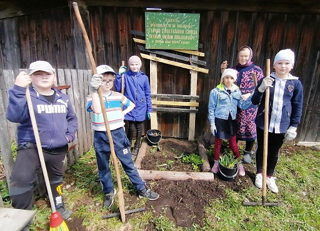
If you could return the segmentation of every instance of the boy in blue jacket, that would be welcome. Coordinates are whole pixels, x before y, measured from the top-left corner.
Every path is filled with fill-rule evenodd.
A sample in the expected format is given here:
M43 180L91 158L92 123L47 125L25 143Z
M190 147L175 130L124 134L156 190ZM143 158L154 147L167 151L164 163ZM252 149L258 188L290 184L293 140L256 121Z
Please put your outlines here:
M66 219L70 216L71 212L65 208L61 195L61 190L63 179L63 164L68 148L68 144L74 140L77 129L77 119L68 96L57 89L53 88L55 77L55 69L47 61L37 61L30 64L29 73L21 72L16 78L14 86L9 91L9 101L6 113L6 117L10 122L19 123L17 130L17 155L10 179L10 195L13 207L19 209L26 209L31 210L33 202L33 185L36 179L36 172L40 167L40 162L37 151L35 138L27 104L26 95L26 88L29 87L35 115L39 131L40 138L51 187L57 211Z
M132 143L133 135L136 130L135 144L131 154L136 156L140 147L140 142L142 134L142 125L145 120L150 118L150 114L153 110L152 108L150 87L149 80L147 75L140 71L142 64L141 59L137 56L131 56L128 61L129 66L130 70L125 73L125 67L120 67L119 71L120 75L117 76L115 83L115 90L121 93L122 79L122 73L124 76L124 94L129 100L135 104L135 108L127 114L125 116L125 122L128 123L128 129L127 133L130 143Z
M268 142L267 176L266 183L268 188L274 193L278 193L278 188L275 182L274 172L279 156L279 150L284 142L293 140L297 135L296 130L301 118L303 103L303 91L302 84L298 78L288 73L293 69L295 56L293 51L289 49L285 49L278 52L275 57L273 66L275 70L271 75L264 78L258 85L252 97L252 104L259 105L256 119L257 133L257 141L258 147L256 153L256 173L255 184L258 188L262 188L262 166L264 143L264 122L265 96L264 92L269 86L270 88L269 119Z

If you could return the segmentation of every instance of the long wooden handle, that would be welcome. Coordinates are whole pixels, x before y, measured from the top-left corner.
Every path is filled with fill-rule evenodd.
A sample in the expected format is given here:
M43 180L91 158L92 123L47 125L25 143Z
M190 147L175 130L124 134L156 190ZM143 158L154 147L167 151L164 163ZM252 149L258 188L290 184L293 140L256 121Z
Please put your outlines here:
M105 108L103 96L101 89L99 87L98 92L99 98L103 116L105 122L105 126L110 146L111 154L114 165L116 176L118 188L118 192L119 208L122 222L125 222L125 213L124 206L125 208L124 201L123 192L120 174L117 160L114 147L113 139L110 130L108 122L108 120ZM88 54L90 59L92 71L95 75L97 73L95 61L93 57L90 42L85 28L82 20L78 6L77 2L73 2L73 6L77 20L80 26L85 42Z
M51 189L51 187L44 158L43 153L42 147L37 124L34 111L32 102L30 94L29 85L26 89L26 96L29 113L31 120L33 130L36 142L37 149L44 178L51 207L52 213L55 213L56 211L55 205Z
M268 140L269 120L269 101L270 93L269 86L265 91L265 102L264 121L264 139L263 144L264 142L263 149L263 172L262 199L262 204L264 205L266 201L266 175L267 167L268 147ZM270 76L270 59L267 59L266 62L266 76Z
M125 87L124 78L124 74L122 74L121 79L122 80L121 83L121 94L124 94L124 85ZM125 64L125 63L123 60L121 66L124 66Z

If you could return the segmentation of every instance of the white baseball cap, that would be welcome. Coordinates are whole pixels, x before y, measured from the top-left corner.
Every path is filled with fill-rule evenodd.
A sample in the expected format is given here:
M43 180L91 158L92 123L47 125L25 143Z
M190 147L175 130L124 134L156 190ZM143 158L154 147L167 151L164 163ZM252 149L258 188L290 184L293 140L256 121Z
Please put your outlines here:
M52 74L56 73L55 72L55 70L49 62L45 61L34 61L36 62L32 62L29 67L29 75L30 75L38 71L41 71L46 72Z
M111 73L115 75L116 75L116 73L110 66L106 65L101 65L96 68L97 72L97 74Z

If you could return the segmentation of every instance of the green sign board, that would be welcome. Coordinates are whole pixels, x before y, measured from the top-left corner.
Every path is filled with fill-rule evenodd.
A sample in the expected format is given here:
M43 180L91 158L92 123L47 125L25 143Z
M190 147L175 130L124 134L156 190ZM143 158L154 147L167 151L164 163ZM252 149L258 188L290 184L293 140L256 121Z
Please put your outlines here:
M145 15L146 49L177 49L194 50L198 50L199 28L200 14L182 13L162 13L146 12Z

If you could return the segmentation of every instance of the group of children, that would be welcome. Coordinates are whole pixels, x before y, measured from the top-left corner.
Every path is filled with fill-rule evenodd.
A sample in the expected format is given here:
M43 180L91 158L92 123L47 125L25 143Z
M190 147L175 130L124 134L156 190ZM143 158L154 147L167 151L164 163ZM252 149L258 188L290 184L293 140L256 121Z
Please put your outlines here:
M296 130L301 118L303 94L302 85L300 81L289 73L294 66L294 53L288 49L279 51L275 57L273 66L275 70L271 75L264 78L261 69L252 63L252 51L250 47L245 46L240 49L238 56L239 64L233 69L227 67L226 61L221 65L222 71L221 81L217 87L211 90L209 99L208 114L211 132L215 136L214 147L214 163L211 172L218 173L220 150L223 138L229 140L230 147L238 161L239 175L244 176L245 172L237 144L237 140L247 140L244 162L251 163L252 148L257 135L256 166L256 173L255 186L262 188L262 176L263 134L264 126L263 122L265 89L270 88L270 112L267 181L268 188L274 192L278 192L273 175L278 160L279 150L283 143L296 137ZM40 165L26 99L26 88L29 87L40 134L40 137L56 207L64 219L68 218L71 212L65 208L61 195L61 188L63 173L63 162L68 148L68 144L74 140L77 129L77 119L68 96L54 87L55 71L51 64L45 61L37 61L30 64L29 73L22 72L17 76L13 88L9 90L9 100L6 116L9 121L18 123L18 153L10 180L10 194L13 207L21 209L32 209L33 185L36 179L36 172ZM104 206L110 208L113 203L116 192L113 185L109 165L111 151L102 112L98 91L100 87L104 100L104 104L114 145L115 153L129 178L138 192L139 196L153 200L159 199L159 195L147 188L146 184L140 176L133 162L131 152L136 154L139 149L143 122L150 117L152 110L150 89L148 77L140 70L142 64L139 56L133 56L128 59L129 70L122 66L117 74L109 65L101 65L97 67L97 74L93 75L90 84L90 94L87 98L87 111L92 113L92 127L94 131L94 146L102 189L105 195ZM251 77L253 71L257 74L258 84L256 88ZM136 134L134 148L131 150L134 131ZM127 122L128 132L123 128ZM115 82L115 91L111 90ZM123 94L119 93L124 89Z
M257 138L256 161L256 171L255 184L257 188L262 188L262 167L264 144L264 115L265 107L269 106L268 143L267 176L266 183L268 188L274 193L278 193L278 188L275 182L274 172L279 158L279 151L284 142L293 140L297 134L296 130L302 116L303 98L303 90L302 85L298 77L292 76L290 73L294 65L295 56L293 51L289 49L282 50L277 53L274 59L273 67L275 71L269 76L262 78L258 81L258 85L254 87L254 79L252 79L252 69L256 69L257 73L262 71L259 67L255 67L251 61L252 55L252 49L246 46L241 48L238 55L239 63L236 67L236 69L226 68L226 60L221 66L223 70L220 84L215 88L211 90L209 98L208 115L212 133L215 137L214 146L214 164L212 168L212 173L217 173L219 168L219 162L221 143L223 139L227 139L234 155L239 161L238 168L240 176L244 176L245 172L243 167L242 162L251 163L251 151L255 139ZM247 142L243 161L240 157L236 139L241 140L246 140ZM270 87L270 101L269 105L265 105L265 90ZM240 88L235 84L242 71L241 79L244 81L238 82ZM251 105L252 111L245 112ZM243 135L247 135L249 139L243 139ZM255 123L254 130L252 124Z

